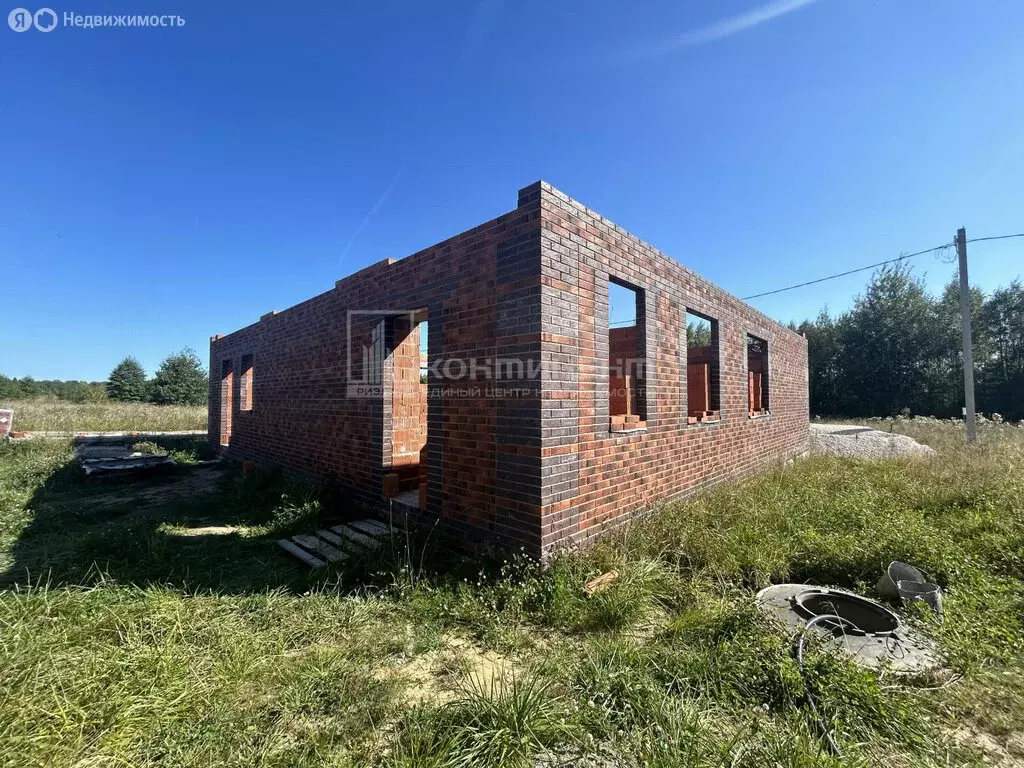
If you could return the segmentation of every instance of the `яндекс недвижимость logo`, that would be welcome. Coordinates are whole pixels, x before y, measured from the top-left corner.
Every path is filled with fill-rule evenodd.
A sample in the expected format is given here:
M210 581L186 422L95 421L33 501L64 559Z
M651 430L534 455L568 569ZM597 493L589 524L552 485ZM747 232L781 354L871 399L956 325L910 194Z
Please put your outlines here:
M17 32L27 31L33 27L42 32L48 32L56 28L58 19L56 12L49 8L41 8L34 13L24 8L14 8L8 15L8 23L11 29Z
M103 14L80 14L67 10L63 15L63 26L67 28L87 29L117 27L162 28L183 27L185 23L184 18L176 14L125 15ZM8 25L14 32L24 32L34 28L42 32L50 32L56 28L60 20L53 9L43 7L33 13L25 8L15 8L8 13Z

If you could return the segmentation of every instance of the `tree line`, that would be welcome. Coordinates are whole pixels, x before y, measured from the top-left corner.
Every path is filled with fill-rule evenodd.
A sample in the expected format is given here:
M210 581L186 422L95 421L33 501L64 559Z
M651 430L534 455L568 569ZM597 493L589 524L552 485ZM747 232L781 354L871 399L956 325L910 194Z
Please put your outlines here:
M790 326L808 336L811 413L829 416L885 416L906 413L942 417L961 416L963 404L962 337L958 281L952 280L937 297L931 296L909 266L899 265L878 271L850 310L834 318L825 309L814 319ZM1015 420L1024 419L1024 285L1018 279L986 296L976 288L971 290L971 312L977 410Z
M0 374L0 401L15 400L29 400L44 397L78 403L101 401L107 399L106 382L92 382L73 380L68 381L56 380L37 380L29 376L21 378L11 378Z
M124 402L147 402L164 405L204 405L208 397L208 376L194 350L187 349L166 357L150 380L143 367L133 356L125 357L111 372L106 382L36 380L31 377L9 378L0 374L0 400L21 400L48 397L70 402L95 402L109 400Z

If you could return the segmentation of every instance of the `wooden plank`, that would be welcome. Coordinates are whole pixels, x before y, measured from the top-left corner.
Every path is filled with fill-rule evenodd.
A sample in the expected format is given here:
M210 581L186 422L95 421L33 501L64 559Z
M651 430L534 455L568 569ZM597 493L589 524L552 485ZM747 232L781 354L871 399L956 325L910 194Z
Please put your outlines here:
M342 541L341 537L325 529L318 529L315 534L322 539L334 545L340 545Z
M618 570L612 570L588 582L583 588L584 593L590 596L605 590L620 576Z
M373 549L379 546L379 541L367 535L347 526L332 526L331 530L339 534L354 543L359 544L369 549Z
M348 523L349 526L372 536L379 536L386 535L389 531L388 527L379 521L370 519L353 521Z
M391 526L387 523L381 520L373 518L367 518L356 522L357 522L363 527L375 528L384 533L390 532Z
M276 543L284 549L311 567L316 568L325 567L327 563L319 558L311 554L288 539L281 539Z
M338 562L347 559L348 555L330 544L315 536L307 534L298 534L292 537L294 541L303 547L324 557L330 562Z

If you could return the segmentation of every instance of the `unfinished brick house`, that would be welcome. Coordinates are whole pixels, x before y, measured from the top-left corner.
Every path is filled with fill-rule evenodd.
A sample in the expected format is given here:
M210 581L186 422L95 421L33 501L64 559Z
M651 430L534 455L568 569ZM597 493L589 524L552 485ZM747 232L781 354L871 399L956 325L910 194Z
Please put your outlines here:
M680 497L704 486L749 474L763 463L802 454L809 446L807 341L547 184L540 181L519 191L518 207L500 217L401 260L388 259L338 281L332 290L228 335L211 338L210 440L230 458L249 459L341 484L358 504L385 511L391 501L466 534L473 542L495 542L544 557L562 546L587 542L660 500Z

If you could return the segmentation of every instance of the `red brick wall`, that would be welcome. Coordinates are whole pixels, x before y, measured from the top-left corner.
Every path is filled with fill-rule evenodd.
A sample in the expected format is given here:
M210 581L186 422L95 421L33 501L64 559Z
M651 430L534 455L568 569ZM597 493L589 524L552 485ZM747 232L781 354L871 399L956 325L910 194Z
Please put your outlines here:
M210 436L218 444L224 409L233 422L226 454L337 481L358 501L382 507L382 478L396 455L424 439L416 429L424 394L411 391L411 345L399 321L350 312L427 310L432 368L426 401L427 513L478 542L492 538L543 556L569 543L586 542L658 501L751 472L764 462L804 452L808 441L807 341L553 188L539 182L520 191L516 210L404 259L380 262L337 282L334 289L231 334L212 337L210 371L220 371L226 359L237 373L243 355L253 355L252 410L239 410L238 374L225 385L210 377ZM608 290L609 277L639 290L632 345L643 353L644 365L635 390L643 427L610 433ZM686 309L717 320L712 388L719 393L721 412L718 422L687 424ZM771 381L770 414L748 417L746 337L748 333L768 341L766 381ZM494 374L493 359L514 360L540 375ZM368 383L360 397L349 386L355 378Z
M807 341L547 184L540 184L542 215L542 264L544 291L543 357L560 362L558 369L545 370L542 392L545 421L543 457L545 482L542 536L544 554L568 544L586 542L661 499L680 496L714 483L748 474L765 462L806 452L808 437ZM641 290L642 312L638 312L637 331L646 352L646 430L616 434L609 431L608 386L608 278ZM717 321L721 416L717 422L688 425L685 314L688 308ZM767 340L772 392L770 416L748 417L746 333Z
M392 466L401 466L418 463L420 450L425 446L427 438L427 383L420 383L420 326L416 325L402 340L397 342L394 349L392 407Z
M688 415L693 416L701 415L711 409L710 395L711 360L711 348L704 346L693 346L687 348L687 397Z
M265 315L258 322L227 335L210 339L211 370L220 371L223 360L233 360L236 371L242 355L254 355L251 411L239 411L237 375L224 402L232 417L232 433L225 454L336 482L348 490L355 501L382 506L382 478L394 454L393 425L401 426L424 399L396 403L391 388L396 372L394 324L378 315L352 316L353 364L349 372L349 318L353 310L427 310L431 355L453 362L456 375L467 363L483 365L494 356L540 359L539 194L509 213L403 259L379 262L337 282L333 289L289 309ZM427 416L427 513L472 533L474 539L492 538L539 553L540 521L540 405L538 389L514 400L496 384L471 371L457 381L431 379ZM210 385L210 436L220 435L222 396L219 378ZM364 379L376 369L378 391L371 397L354 397L349 389L350 377ZM407 434L413 444L421 438Z
M637 357L637 326L612 327L609 331L609 364L610 368L609 391L610 415L631 414L639 414L636 375L632 363Z

